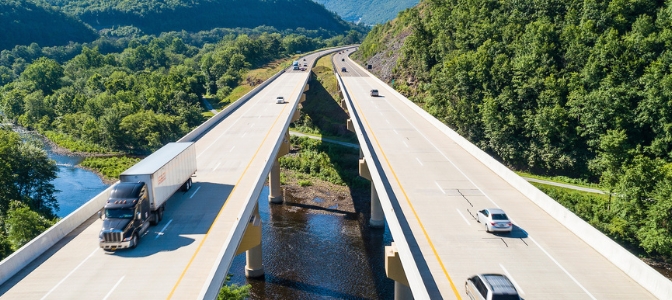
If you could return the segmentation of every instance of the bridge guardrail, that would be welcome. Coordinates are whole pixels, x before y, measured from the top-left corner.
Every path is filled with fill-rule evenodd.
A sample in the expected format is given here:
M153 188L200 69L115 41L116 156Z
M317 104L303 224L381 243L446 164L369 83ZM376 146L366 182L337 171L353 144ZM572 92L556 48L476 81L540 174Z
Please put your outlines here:
M358 64L354 63L357 67L368 74L390 92L394 94L410 108L420 115L475 157L495 173L541 208L615 265L643 287L660 299L672 299L672 282L631 253L569 210L522 178L482 150L467 140L452 129L435 118Z
M228 247L232 241L240 241L247 227L247 221L243 222L239 222L232 233L227 238L227 243L225 243L217 256L217 259L207 278L208 285L204 286L199 295L198 299L216 299L219 291L227 276L230 263L235 255L237 248ZM248 204L239 212L237 220L249 220L257 203L256 200L259 196L265 184L267 175L270 171L281 145L284 141L284 134L282 134L276 142L271 153L271 158L266 161L264 167L258 175L258 180L255 184L254 188L248 193L248 199L254 199L254 201L248 201ZM298 96L295 100L292 107L292 112L298 109L302 92ZM283 132L287 132L291 121L291 113L283 125ZM337 51L337 47L330 50L322 50L322 56L332 52ZM302 84L304 88L310 79L310 73Z
M415 299L430 299L427 289L413 257L413 254L406 239L399 239L394 237L405 237L404 232L396 216L396 213L375 163L372 161L367 164L372 178L372 183L375 187L383 209L388 227L395 241L396 247L410 287ZM332 59L332 67L348 109L350 113L351 120L356 130L356 135L365 158L373 158L373 157L366 141L365 134L358 116L351 101L352 101Z
M0 262L0 284L2 284L16 274L34 260L91 217L104 206L113 185L102 192L84 204L79 208L64 218L25 245ZM283 69L247 93L220 112L197 127L179 140L179 142L195 141L204 133L245 102L286 71Z
M94 215L105 205L111 191L112 185L51 227L0 262L0 284L2 284L13 276L54 245L60 240Z

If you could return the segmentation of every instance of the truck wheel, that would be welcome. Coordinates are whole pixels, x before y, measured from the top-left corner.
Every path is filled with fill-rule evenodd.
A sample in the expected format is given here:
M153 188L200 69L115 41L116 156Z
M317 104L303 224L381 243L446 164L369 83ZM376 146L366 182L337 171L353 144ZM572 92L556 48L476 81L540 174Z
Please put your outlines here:
M133 236L131 240L131 246L128 248L132 249L136 248L138 244L139 240L138 236L137 234L133 234Z
M157 212L157 223L161 222L163 215L164 209L162 206Z

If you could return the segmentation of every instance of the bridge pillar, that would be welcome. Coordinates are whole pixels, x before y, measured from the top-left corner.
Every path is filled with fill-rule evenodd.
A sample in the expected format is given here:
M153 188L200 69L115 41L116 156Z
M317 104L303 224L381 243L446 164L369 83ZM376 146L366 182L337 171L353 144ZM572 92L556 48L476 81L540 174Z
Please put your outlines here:
M399 300L414 299L404 270L400 260L398 251L397 250L396 245L393 241L390 246L385 246L385 265L386 273L387 277L395 281L394 292L394 299Z
M340 102L340 105L343 110L347 111L347 105L346 100L342 99Z
M348 130L352 132L356 132L354 126L354 125L351 119L347 119L347 125L346 123L347 129Z
M303 91L305 92L309 90L309 84L306 84Z
M262 231L262 226L261 219L259 214L258 205L254 208L254 213L248 223L247 227L236 252L236 255L246 251L246 260L245 275L249 278L259 277L265 274L263 263L261 239Z
M373 185L372 177L369 170L366 158L360 158L359 163L359 174L364 178L368 179L371 183L371 198L370 202L371 208L371 214L369 222L369 226L375 228L380 228L384 227L385 222L384 218L384 214L374 183ZM363 155L360 149L360 156Z
M274 161L271 169L269 173L269 202L272 203L278 204L283 202L283 199L281 191L280 174L280 168L278 159L283 156L289 153L290 147L290 142L289 132L287 131L280 146L278 153Z
M303 93L300 98L299 102L302 103L306 101L306 95L307 94Z

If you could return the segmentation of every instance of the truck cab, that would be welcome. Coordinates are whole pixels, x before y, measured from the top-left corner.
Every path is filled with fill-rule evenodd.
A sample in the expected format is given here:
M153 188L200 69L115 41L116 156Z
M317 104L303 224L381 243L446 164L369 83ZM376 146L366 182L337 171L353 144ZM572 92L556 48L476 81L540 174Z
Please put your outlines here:
M103 219L103 226L99 235L99 245L106 251L112 251L125 248L135 248L138 244L140 237L147 232L153 217L150 206L147 188L146 184L142 182L122 182L115 185L104 208L104 219L103 212L99 212L99 217Z

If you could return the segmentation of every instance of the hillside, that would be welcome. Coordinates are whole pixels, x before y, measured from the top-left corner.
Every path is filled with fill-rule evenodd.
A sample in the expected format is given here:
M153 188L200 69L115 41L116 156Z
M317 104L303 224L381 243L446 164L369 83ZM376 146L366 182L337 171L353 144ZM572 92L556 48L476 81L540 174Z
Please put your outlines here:
M561 175L598 182L613 193L608 197L587 201L567 196L568 207L591 224L629 247L669 261L672 257L672 190L672 51L672 1L586 1L582 0L520 1L498 1L492 0L458 1L423 0L418 6L402 13L393 21L373 28L354 56L361 62L372 63L377 74L430 113L512 168L540 174Z
M396 17L399 12L418 4L419 0L401 0L397 1L391 0L376 0L368 1L346 0L313 0L323 5L330 11L334 12L341 16L344 20L361 24L377 24L386 22Z
M10 0L0 2L0 45L0 50L5 49L10 49L17 45L28 45L34 42L42 46L47 46L66 45L70 42L88 42L97 38L97 34L89 27L75 18L67 15L54 9L44 7L28 1Z
M309 0L179 0L171 1L155 0L135 1L123 0L44 0L52 5L60 7L63 11L78 16L85 22L97 29L110 28L124 26L134 26L149 34L158 34L162 32L186 30L192 32L208 30L215 28L254 28L260 26L272 26L280 30L302 28L310 30L323 30L326 34L343 33L352 27L334 14L329 12L319 5Z

